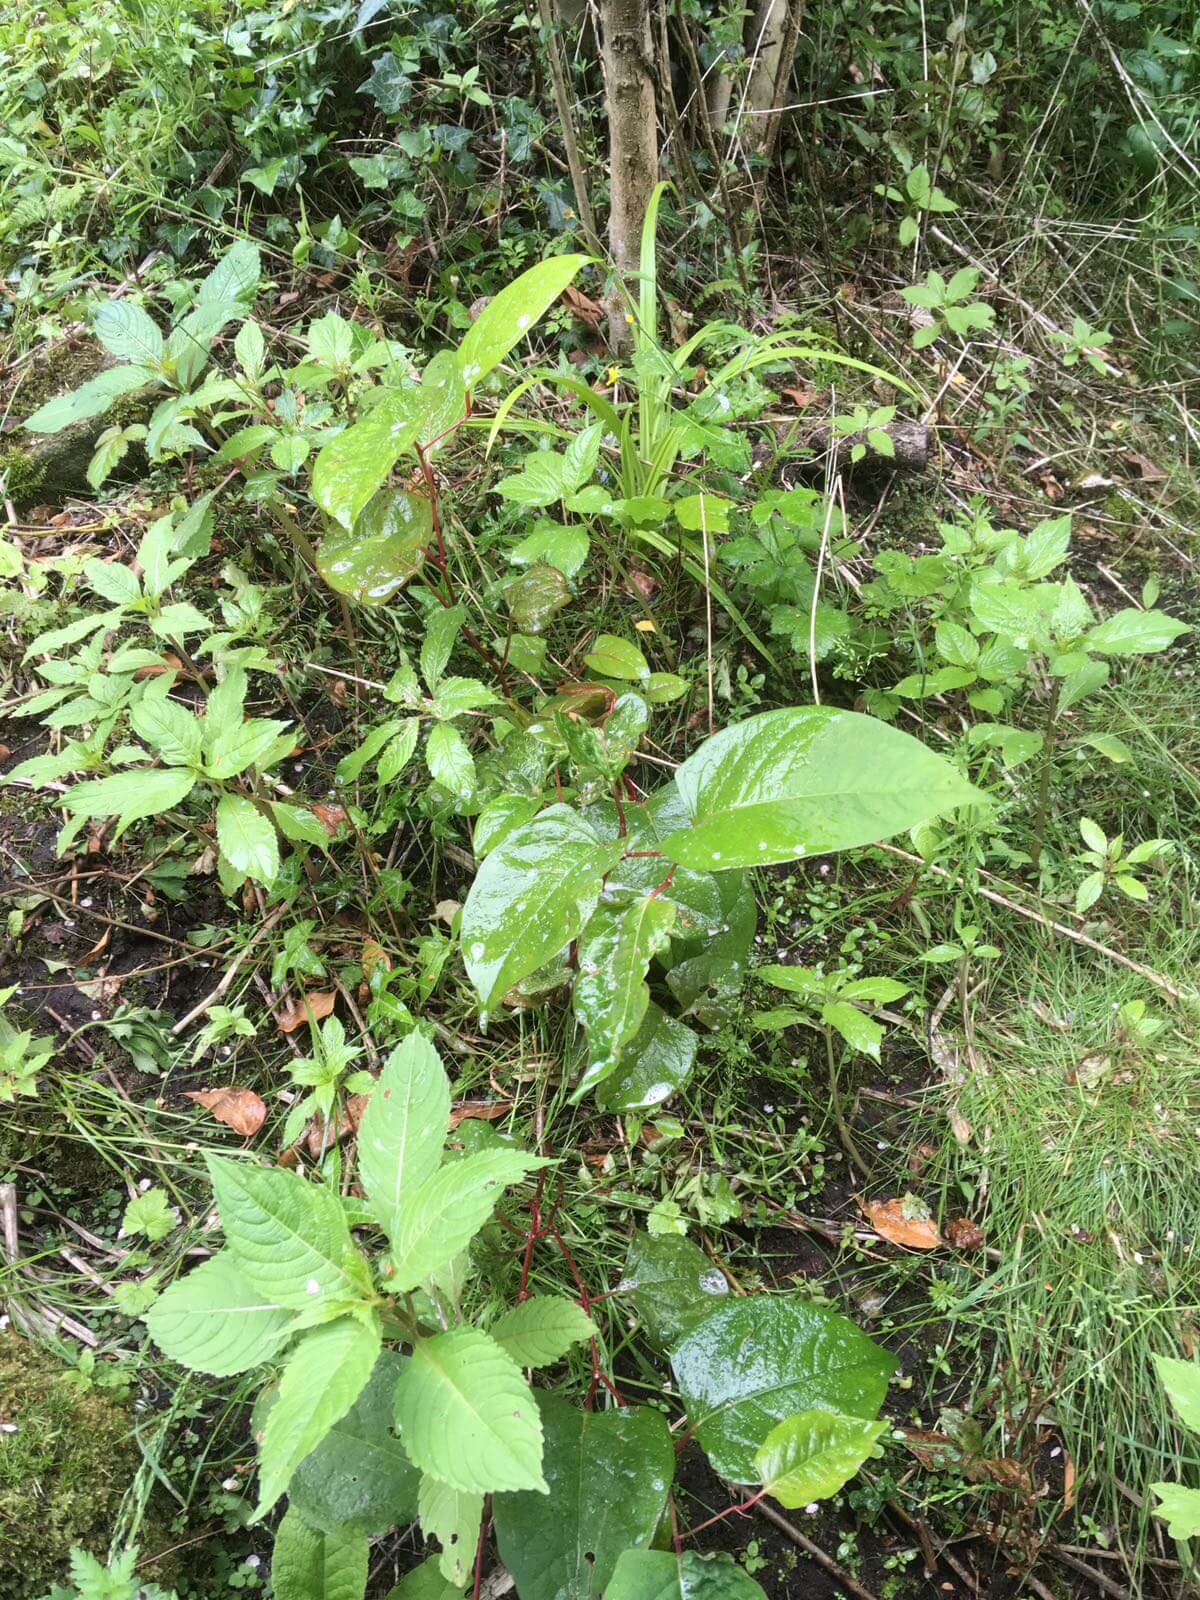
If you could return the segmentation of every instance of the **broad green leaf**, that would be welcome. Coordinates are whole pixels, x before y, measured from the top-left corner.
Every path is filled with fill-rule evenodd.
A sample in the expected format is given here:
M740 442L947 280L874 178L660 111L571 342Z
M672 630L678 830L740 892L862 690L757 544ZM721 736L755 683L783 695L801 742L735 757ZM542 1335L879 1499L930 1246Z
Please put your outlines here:
M402 1193L394 1214L392 1235L394 1275L389 1280L389 1288L397 1292L415 1287L429 1279L463 1249L487 1221L503 1188L547 1164L546 1159L509 1149L497 1149L470 1155L446 1165L423 1183Z
M296 1468L321 1442L332 1427L349 1411L369 1380L381 1350L381 1329L375 1315L360 1319L347 1316L305 1332L283 1371L277 1398L268 1415L259 1452L259 1499L254 1516L261 1519L284 1493Z
M266 1297L296 1310L308 1310L317 1299L359 1300L370 1284L365 1265L354 1250L342 1205L336 1193L284 1169L263 1167L208 1154L206 1160L228 1245L241 1269Z
M349 1531L321 1532L309 1526L295 1508L289 1508L276 1533L271 1560L271 1577L274 1600L361 1600L365 1593L369 1567L369 1545L365 1536Z
M881 1025L848 1001L834 1000L824 1004L821 1009L822 1020L836 1031L854 1050L867 1055L876 1061L880 1060L880 1048L885 1030Z
M416 1340L412 1357L396 1388L396 1421L405 1450L418 1469L471 1494L522 1488L547 1492L541 1471L542 1427L533 1396L518 1367L493 1339L476 1329L463 1326L432 1338Z
M461 939L467 973L476 988L485 1014L518 982L546 964L578 934L598 903L605 871L621 856L621 841L602 841L565 803L549 807L525 825L514 830L486 857L473 882L462 911Z
M760 1294L725 1303L692 1329L671 1353L672 1368L692 1426L718 1475L742 1484L758 1481L755 1453L778 1423L800 1411L822 1408L873 1420L882 1402L896 1360L843 1317L822 1306L795 1297Z
M564 1356L573 1345L595 1335L595 1325L575 1302L557 1294L531 1297L509 1309L489 1329L490 1334L518 1365L524 1368L549 1366Z
M130 724L134 732L158 754L174 766L199 765L201 745L201 723L192 711L162 695L147 693L143 700L130 709Z
M524 574L508 582L504 588L504 598L516 627L534 634L540 633L554 616L565 607L570 599L570 591L563 573L556 567L544 562L539 562L530 567Z
M456 359L465 388L472 389L495 368L524 337L562 293L589 258L583 255L564 255L550 258L530 268L499 292L484 308L457 350Z
M564 458L550 451L540 451L528 457L521 472L499 480L494 486L494 492L514 504L535 508L550 506L564 495Z
M1155 1355L1153 1359L1161 1382L1176 1412L1187 1428L1200 1435L1200 1363Z
M261 271L260 254L257 246L249 240L238 240L220 259L202 282L197 292L196 305L202 307L217 305L223 306L231 302L247 305L251 301L258 286Z
M86 781L76 785L61 796L59 803L73 817L89 818L113 816L118 817L117 838L130 823L149 816L156 816L180 803L190 792L196 781L195 773L178 769L147 770L143 768L129 770L104 778Z
M170 1285L155 1301L145 1319L150 1336L165 1355L187 1367L219 1377L239 1373L272 1359L286 1338L292 1313L279 1304L268 1302L238 1267L231 1251L224 1249Z
M476 782L475 764L468 746L460 733L450 723L438 723L430 731L426 749L426 760L431 777L458 798L467 798L472 794Z
M25 428L34 433L56 433L73 424L103 415L117 398L144 388L157 380L157 374L150 368L140 365L121 365L106 369L69 393L53 397L37 409L24 423Z
M250 767L267 768L295 747L296 739L286 736L290 725L282 720L250 717L243 720L239 714L230 723L223 724L212 716L211 703L204 730L206 747L205 771L209 776L223 780L236 776Z
M421 673L431 694L436 693L466 617L465 609L460 604L435 610L427 619L420 654Z
M1155 1513L1166 1521L1168 1534L1173 1540L1180 1542L1200 1536L1200 1490L1187 1488L1178 1483L1158 1482L1150 1486L1159 1503Z
M1087 650L1102 655L1131 655L1157 652L1167 648L1174 640L1191 631L1189 625L1156 610L1139 610L1131 608L1117 612L1087 633L1085 641Z
M663 1347L672 1347L723 1303L729 1289L726 1278L695 1243L680 1235L653 1235L639 1231L631 1238L624 1272L616 1292L630 1296L640 1320L653 1342Z
M648 1010L649 994L646 976L650 960L666 946L675 922L676 906L668 899L646 895L628 905L600 904L589 920L579 941L578 971L573 1000L576 1018L588 1031L588 1065L572 1097L577 1099L616 1070L623 1048L638 1031Z
M1124 764L1133 761L1133 754L1123 740L1112 734L1099 733L1085 736L1082 743L1095 749L1107 759L1115 764Z
M100 342L114 356L121 360L151 365L161 360L164 348L163 336L152 318L138 305L128 300L112 300L100 306L93 320L93 331Z
M320 450L312 469L312 495L321 509L349 532L366 506L383 484L399 457L412 446L420 430L422 418L416 387L385 389L367 415L349 426Z
M300 1462L288 1487L289 1501L311 1526L328 1534L349 1533L374 1536L411 1522L416 1517L419 1477L393 1430L393 1399L395 1387L406 1363L402 1355L386 1350L381 1353L367 1383L347 1413L335 1422L315 1449Z
M371 730L355 750L340 759L336 771L339 783L351 783L358 778L364 769L396 735L401 733L416 719L388 719Z
M141 584L132 569L118 562L105 562L95 557L84 562L83 569L89 585L100 597L114 604L124 606L136 602L141 596Z
M483 807L475 821L472 844L476 858L479 862L515 830L532 820L542 805L540 798L513 794L502 794Z
M871 1455L877 1442L887 1428L887 1422L866 1420L821 1409L810 1409L789 1417L772 1429L754 1457L760 1481L783 1506L793 1509L830 1497L843 1487Z
M561 526L556 524L548 524L532 532L509 552L509 559L514 565L527 566L542 563L555 567L569 578L580 570L586 561L590 548L590 541L587 531L580 525Z
M591 650L585 657L585 663L594 672L603 677L634 680L646 680L650 674L650 668L643 653L637 645L611 634L601 634L596 639Z
M606 1112L629 1112L649 1109L665 1101L685 1084L694 1066L699 1040L695 1030L665 1012L652 1000L637 1032L624 1048L617 1068L597 1089L598 1104Z
M438 1558L431 1557L407 1573L388 1593L385 1600L462 1600L468 1578L456 1583L447 1580L441 1570Z
M731 1556L723 1552L707 1556L684 1550L678 1557L673 1552L632 1549L621 1555L603 1600L765 1600L764 1591Z
M712 533L724 533L728 531L731 502L723 497L709 493L696 493L674 502L672 508L681 527L690 531Z
M358 1133L358 1161L360 1181L385 1233L394 1241L398 1211L405 1196L417 1190L437 1172L442 1157L450 1111L450 1085L435 1048L422 1035L414 1031L391 1052L369 1099Z
M493 1506L500 1557L513 1575L522 1600L582 1600L605 1591L621 1553L651 1543L674 1475L674 1447L664 1415L649 1407L587 1412L554 1394L540 1394L538 1400L544 1435L543 1469L550 1494L550 1515L544 1497L528 1493L497 1495Z
M382 490L371 497L349 532L332 533L323 540L317 555L317 568L323 580L336 592L353 598L365 605L381 605L407 583L423 565L425 549L433 538L432 512L427 497L401 490Z
M1023 567L1027 576L1032 579L1044 578L1066 558L1069 549L1071 532L1071 513L1066 513L1059 517L1043 521L1032 529L1020 548Z
M819 706L807 706L763 713L727 728L708 739L676 772L675 782L694 824L668 837L662 847L669 859L698 870L716 871L777 863L880 841L962 805L982 801L984 797L946 761L906 733L862 714Z
M269 886L278 874L280 863L278 841L273 823L246 797L227 793L222 796L217 806L216 827L218 845L225 858L238 874L250 877Z
M459 1592L473 1573L483 1508L483 1497L481 1493L458 1490L427 1474L420 1479L418 1511L421 1528L426 1537L436 1539L441 1548L437 1564L443 1583L457 1584Z

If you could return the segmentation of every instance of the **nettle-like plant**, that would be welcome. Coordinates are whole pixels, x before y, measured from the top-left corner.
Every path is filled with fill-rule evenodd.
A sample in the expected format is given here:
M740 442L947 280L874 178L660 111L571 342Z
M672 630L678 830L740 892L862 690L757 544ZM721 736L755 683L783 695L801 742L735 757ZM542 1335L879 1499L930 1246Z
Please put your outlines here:
M361 1202L293 1172L210 1156L208 1164L225 1238L224 1248L164 1291L146 1315L150 1336L166 1356L216 1378L263 1369L264 1385L254 1412L259 1474L256 1518L288 1496L271 1567L277 1600L307 1600L315 1573L340 1600L360 1600L366 1587L370 1538L414 1521L441 1549L396 1594L461 1594L475 1568L487 1497L501 1557L515 1577L520 1600L537 1600L614 1585L631 1597L719 1574L723 1592L762 1595L727 1559L651 1552L671 1494L676 1452L666 1418L658 1408L626 1405L598 1364L598 1331L583 1302L529 1291L482 1327L465 1316L472 1240L486 1224L503 1189L550 1164L491 1137L490 1148L447 1154L450 1086L433 1047L416 1032L392 1053L373 1089L357 1135ZM876 1450L886 1425L876 1418L895 1360L837 1313L793 1295L730 1296L724 1275L687 1239L637 1234L617 1293L628 1298L652 1343L667 1355L691 1431L726 1480L793 1508L836 1492ZM551 1366L584 1340L593 1352L593 1391L602 1382L619 1404L600 1413L531 1387L526 1373ZM555 1227L538 1181L526 1254Z
M1154 1359L1160 1380L1177 1415L1189 1434L1200 1435L1200 1365L1194 1362L1156 1355ZM1150 1486L1158 1502L1156 1514L1166 1521L1168 1534L1178 1543L1200 1537L1200 1489L1191 1488L1177 1482L1156 1482Z

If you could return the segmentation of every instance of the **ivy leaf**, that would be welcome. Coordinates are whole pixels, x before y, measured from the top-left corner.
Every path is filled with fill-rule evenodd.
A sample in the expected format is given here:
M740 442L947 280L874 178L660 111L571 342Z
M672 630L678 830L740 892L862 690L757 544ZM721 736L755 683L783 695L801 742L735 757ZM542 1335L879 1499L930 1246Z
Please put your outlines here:
M467 1156L448 1164L423 1183L401 1194L394 1213L392 1238L395 1272L388 1287L397 1292L413 1288L429 1279L465 1247L489 1218L501 1190L527 1173L548 1165L547 1160L515 1150L498 1149Z
M583 254L550 257L525 271L503 289L488 303L464 338L455 356L464 386L471 390L495 368L524 337L561 294L589 258Z
M361 1318L347 1316L309 1331L297 1345L284 1370L276 1400L268 1416L259 1452L259 1499L254 1515L257 1520L267 1513L286 1489L295 1469L316 1448L335 1423L346 1415L367 1383L381 1351L381 1328L374 1314Z
M723 1304L691 1330L671 1353L672 1368L693 1427L717 1474L739 1484L759 1481L755 1454L776 1424L799 1412L821 1407L870 1420L876 1415L897 1362L848 1320L822 1306L792 1296L758 1295ZM746 1361L746 1350L753 1349L754 1361Z
M347 1531L323 1532L311 1528L294 1508L289 1508L276 1533L271 1560L271 1579L275 1600L363 1600L368 1575L369 1544L363 1535Z
M370 1281L365 1265L354 1250L342 1205L336 1193L282 1169L255 1166L210 1154L205 1157L229 1248L242 1271L268 1300L295 1310L308 1310L318 1298L350 1300L362 1299Z
M849 1481L873 1452L877 1441L889 1425L884 1421L875 1422L814 1408L789 1417L772 1429L754 1457L758 1474L767 1491L786 1508L794 1509L832 1496Z
M578 934L598 903L604 874L621 855L621 840L602 841L569 806L559 803L541 812L529 823L512 831L486 858L472 884L462 912L461 936L467 972L478 992L485 1014L512 986L546 964Z
M630 1242L624 1273L615 1292L629 1295L649 1337L662 1347L673 1346L714 1311L728 1293L727 1279L695 1243L677 1234L652 1235L636 1231Z
M170 1204L169 1196L163 1188L154 1186L135 1196L126 1205L122 1221L122 1232L127 1235L144 1235L150 1242L156 1242L166 1237L178 1224L178 1219Z
M577 1304L563 1296L545 1295L531 1297L509 1309L490 1328L491 1337L523 1368L547 1366L561 1358L573 1345L595 1335L596 1326Z
M243 1372L272 1359L286 1339L292 1312L265 1299L241 1270L228 1247L172 1283L154 1302L145 1319L150 1336L166 1356L193 1370L221 1377Z
M602 903L592 915L581 937L578 955L579 974L574 987L574 1015L588 1032L588 1066L571 1098L575 1101L615 1070L624 1047L637 1032L647 1012L650 997L646 977L650 960L666 946L675 922L676 906L668 900L647 894L626 907Z
M260 812L249 798L229 793L222 795L217 807L216 826L218 844L224 857L239 875L248 876L269 886L278 874L280 865L278 842L273 823Z
M723 1552L708 1556L685 1550L678 1557L671 1552L632 1549L621 1555L605 1595L605 1600L765 1600L764 1591L731 1556Z
M457 1585L459 1592L468 1581L475 1565L476 1549L482 1517L483 1497L480 1493L462 1491L425 1474L420 1480L418 1510L421 1529L427 1538L435 1538L442 1549L436 1563L443 1582Z
M358 1131L359 1175L368 1198L387 1236L395 1242L397 1216L402 1201L436 1173L441 1161L450 1112L450 1085L436 1050L424 1036L414 1031L390 1053L369 1100Z
M674 1449L666 1420L660 1411L646 1407L587 1413L554 1394L538 1395L544 1435L543 1465L554 1514L548 1515L544 1498L529 1493L497 1495L493 1506L500 1557L514 1576L521 1600L556 1600L562 1596L588 1596L605 1591L622 1551L649 1544L659 1523L674 1474Z
M953 766L898 729L861 714L828 707L806 706L761 713L725 729L706 740L676 772L675 781L694 823L667 837L662 847L669 859L698 870L718 871L777 863L880 841L962 805L985 799Z
M396 1391L396 1422L408 1456L422 1471L471 1494L510 1489L548 1490L541 1472L542 1428L534 1398L518 1367L493 1339L475 1328L463 1326L429 1339L419 1339Z

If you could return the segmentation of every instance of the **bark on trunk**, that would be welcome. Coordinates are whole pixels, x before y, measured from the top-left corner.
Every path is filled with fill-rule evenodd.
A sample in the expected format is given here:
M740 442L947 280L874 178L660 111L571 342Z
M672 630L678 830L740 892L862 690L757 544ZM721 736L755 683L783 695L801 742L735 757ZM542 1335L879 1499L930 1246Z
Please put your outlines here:
M789 31L789 0L760 0L745 42L752 66L745 94L741 132L742 142L749 151L763 149L773 117L768 114L774 109L776 90L785 39Z
M638 269L641 227L658 172L658 145L649 0L602 0L603 61L610 146L610 191L609 246L619 275L630 282ZM616 289L608 299L609 340L618 351L628 350L631 341L624 299Z

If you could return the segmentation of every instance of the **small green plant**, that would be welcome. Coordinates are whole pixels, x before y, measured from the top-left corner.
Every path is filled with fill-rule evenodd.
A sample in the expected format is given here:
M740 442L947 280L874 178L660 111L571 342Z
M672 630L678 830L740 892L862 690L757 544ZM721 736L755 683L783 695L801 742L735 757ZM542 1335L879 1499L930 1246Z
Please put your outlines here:
M893 185L876 185L876 194L906 208L906 213L898 224L898 239L901 247L905 248L917 241L923 216L955 213L960 208L932 180L927 166L922 163L911 168L906 174L902 191Z
M132 1546L103 1565L98 1558L80 1549L73 1549L70 1554L71 1588L56 1585L43 1600L174 1600L174 1592L169 1593L154 1583L144 1583L137 1578L138 1549Z
M985 302L972 299L979 280L979 271L971 266L957 270L947 281L936 269L929 272L924 283L903 288L900 295L911 305L928 312L928 319L914 331L911 342L914 350L924 349L941 337L952 335L963 337L992 328L994 321L994 310Z
M54 1041L47 1037L35 1038L32 1030L16 1028L0 1011L0 1103L12 1103L18 1096L35 1097L38 1093L38 1074L44 1069L54 1053ZM0 1007L16 993L18 985L12 985L0 991Z
M1149 892L1136 869L1161 858L1174 848L1169 840L1151 839L1134 846L1126 852L1123 834L1119 833L1110 839L1094 820L1086 817L1080 820L1079 831L1087 849L1077 855L1077 859L1091 868L1077 888L1075 899L1076 912L1082 913L1094 905L1108 887L1114 888L1127 898L1143 902L1149 899Z
M869 446L879 455L889 459L895 456L895 447L886 429L896 415L896 406L868 407L859 403L850 414L837 415L831 418L831 427L836 437L844 439L855 438L850 454L851 463L856 463L864 459Z
M1190 1434L1200 1435L1200 1366L1195 1362L1155 1355L1154 1362L1161 1382L1176 1414ZM1177 1482L1157 1482L1150 1486L1158 1502L1157 1514L1165 1520L1170 1537L1178 1543L1200 1537L1200 1490L1189 1488Z
M1060 348L1061 354L1060 358L1064 367L1073 367L1082 359L1100 376L1107 376L1110 370L1102 351L1112 343L1113 335L1109 331L1092 328L1084 319L1075 316L1070 333L1054 330L1049 336L1053 343Z

